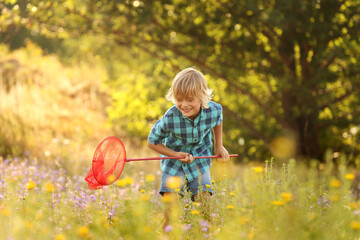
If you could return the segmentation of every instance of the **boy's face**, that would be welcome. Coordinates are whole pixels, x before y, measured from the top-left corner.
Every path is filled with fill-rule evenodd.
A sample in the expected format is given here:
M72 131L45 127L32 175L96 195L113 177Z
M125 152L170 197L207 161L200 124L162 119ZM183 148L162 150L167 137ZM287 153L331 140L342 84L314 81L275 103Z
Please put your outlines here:
M182 94L178 94L180 95L175 96L175 103L178 108L184 116L189 118L193 120L196 118L200 111L201 105L201 101L198 97L194 96L183 96Z

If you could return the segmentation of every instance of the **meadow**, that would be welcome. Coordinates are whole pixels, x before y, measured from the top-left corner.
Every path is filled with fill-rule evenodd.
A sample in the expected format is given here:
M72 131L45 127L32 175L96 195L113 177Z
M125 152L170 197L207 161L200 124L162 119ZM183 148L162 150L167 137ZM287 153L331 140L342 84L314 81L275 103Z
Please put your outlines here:
M314 160L308 167L291 159L281 164L272 158L263 162L239 165L232 162L224 163L213 162L212 173L212 181L214 188L214 194L211 198L211 219L205 220L199 203L191 201L189 195L176 199L164 199L157 193L160 176L160 171L147 171L145 165L128 164L120 177L115 183L100 190L89 190L85 181L86 168L83 175L70 175L64 170L53 164L41 164L32 158L0 158L0 228L2 239L180 239L283 239L358 239L360 232L360 203L357 198L357 190L354 186L356 174L345 165L345 158L334 159L332 153L328 152L327 160L324 164ZM163 210L167 204L173 204L172 223L162 230Z
M360 162L352 156L347 157L337 152L327 151L323 161L314 160L306 161L286 157L290 145L285 140L280 143L275 159L258 159L249 161L240 156L240 161L232 160L226 163L213 162L211 171L214 194L210 200L210 219L204 217L201 204L191 201L189 195L175 199L164 199L158 193L160 174L158 161L127 163L122 175L115 183L100 190L89 190L84 179L89 169L93 152L100 139L110 135L116 135L124 141L128 157L151 157L154 153L136 144L123 132L113 132L107 119L106 110L109 101L108 90L104 83L107 79L105 70L97 64L96 57L90 58L89 62L70 66L63 65L56 57L48 55L44 56L40 48L29 42L25 48L11 52L4 45L0 45L0 67L2 79L0 83L0 188L0 239L153 239L324 239L360 239L360 208L358 182L355 166L349 167L349 161L356 165ZM174 205L170 225L163 230L163 211L169 205ZM354 137L359 129L354 127ZM241 154L243 149L235 152ZM176 190L178 185L171 186Z

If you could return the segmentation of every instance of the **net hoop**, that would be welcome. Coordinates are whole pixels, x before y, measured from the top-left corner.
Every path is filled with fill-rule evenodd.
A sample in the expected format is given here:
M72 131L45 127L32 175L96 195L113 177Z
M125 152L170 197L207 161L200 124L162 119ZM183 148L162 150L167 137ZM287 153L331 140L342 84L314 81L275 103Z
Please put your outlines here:
M120 139L114 136L110 136L102 140L97 147L94 154L92 164L92 173L97 183L102 186L111 184L117 180L121 174L123 170L124 166L126 162L126 151L124 145Z

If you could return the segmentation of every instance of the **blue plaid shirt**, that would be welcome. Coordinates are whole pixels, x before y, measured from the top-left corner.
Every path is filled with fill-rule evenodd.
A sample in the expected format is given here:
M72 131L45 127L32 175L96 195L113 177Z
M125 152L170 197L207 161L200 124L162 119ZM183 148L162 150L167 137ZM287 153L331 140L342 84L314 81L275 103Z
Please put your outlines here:
M220 104L210 101L209 104L209 109L201 108L199 114L194 121L184 116L176 106L177 105L172 106L164 115L153 127L148 137L148 141L152 144L156 145L161 143L172 150L179 152L185 152L195 156L209 156L212 152L212 128L221 124L222 120L222 108ZM171 175L179 175L182 171L186 176L187 180L191 181L199 177L199 172L202 174L209 170L211 163L211 159L206 158L204 159L196 159L191 163L182 163L181 161L174 159L167 159L161 160L161 170ZM167 156L161 155L163 157Z

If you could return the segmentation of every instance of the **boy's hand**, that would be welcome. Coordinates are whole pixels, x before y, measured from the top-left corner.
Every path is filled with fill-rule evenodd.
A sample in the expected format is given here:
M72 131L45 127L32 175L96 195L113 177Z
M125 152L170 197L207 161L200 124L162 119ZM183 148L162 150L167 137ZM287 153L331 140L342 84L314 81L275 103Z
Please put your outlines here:
M177 152L175 156L177 157L178 155L179 159L178 160L184 163L190 163L194 161L195 159L196 158L188 153L182 152Z
M216 155L220 155L221 157L221 159L217 158L217 161L220 162L226 162L228 161L230 157L229 158L229 154L228 152L222 144L221 146L220 146L215 149L215 153Z

